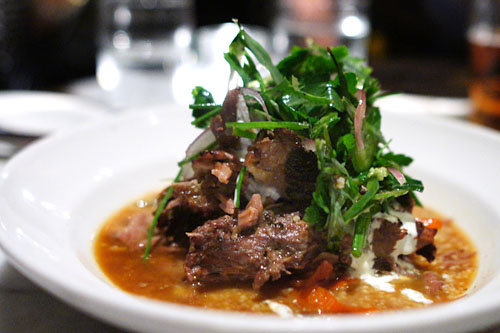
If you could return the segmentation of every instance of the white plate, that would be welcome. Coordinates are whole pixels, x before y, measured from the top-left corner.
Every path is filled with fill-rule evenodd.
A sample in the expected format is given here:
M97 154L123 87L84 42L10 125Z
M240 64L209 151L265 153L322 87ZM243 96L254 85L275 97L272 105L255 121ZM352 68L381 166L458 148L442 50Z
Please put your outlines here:
M439 97L402 93L385 97L376 101L377 105L383 110L398 113L425 115L446 116L459 117L464 118L468 116L472 110L471 102L468 98L450 97Z
M108 109L101 105L82 98L67 94L50 92L18 91L0 93L0 129L16 134L35 136L42 136L60 130L79 125L85 122L102 119L109 116Z
M394 138L393 149L412 155L416 160L410 173L425 180L426 187L423 202L455 219L468 233L479 249L480 269L470 295L457 301L424 309L369 315L339 315L308 318L282 318L205 310L150 300L125 293L112 286L98 269L92 254L92 238L104 220L126 203L151 190L161 188L176 172L176 162L182 158L184 149L198 132L189 125L189 111L162 108L146 110L50 137L35 144L19 154L5 167L0 178L0 244L17 268L38 284L72 305L99 318L132 330L158 332L329 332L385 332L394 331L417 332L460 332L499 322L500 302L500 244L497 240L500 226L500 180L497 174L500 163L500 135L460 122L442 119L410 117L394 114L384 115L385 136Z

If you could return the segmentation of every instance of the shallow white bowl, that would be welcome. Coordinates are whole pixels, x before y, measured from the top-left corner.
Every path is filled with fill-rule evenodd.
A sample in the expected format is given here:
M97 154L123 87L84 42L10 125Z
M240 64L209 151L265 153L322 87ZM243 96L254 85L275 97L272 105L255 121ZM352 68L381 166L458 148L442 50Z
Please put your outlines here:
M287 318L204 310L137 297L118 290L107 281L98 268L92 255L92 240L97 230L111 214L127 203L143 194L166 185L176 172L176 162L182 159L184 150L198 132L189 123L189 110L155 108L138 112L59 134L41 141L17 155L3 170L0 177L0 244L15 266L36 283L76 307L99 318L128 329L156 332L374 332L460 332L500 322L500 242L496 241L500 223L500 179L497 174L500 163L500 135L465 123L443 119L408 117L398 114L388 114L383 118L386 138L394 138L392 149L412 155L416 159L409 173L425 182L427 189L421 198L425 204L452 218L464 228L478 247L481 268L468 296L457 301L424 309L367 315L341 315Z

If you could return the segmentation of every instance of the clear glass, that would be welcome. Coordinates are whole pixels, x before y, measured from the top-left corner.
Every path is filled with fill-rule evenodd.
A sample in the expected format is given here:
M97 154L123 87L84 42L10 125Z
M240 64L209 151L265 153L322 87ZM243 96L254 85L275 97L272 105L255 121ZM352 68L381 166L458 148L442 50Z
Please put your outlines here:
M472 4L472 8L467 36L470 49L470 61L472 72L472 79L469 88L469 92L474 111L471 115L471 119L489 126L500 129L500 0L475 0Z
M367 13L370 2L366 0L279 0L279 10L273 25L273 46L276 53L282 56L286 54L291 47L295 45L304 46L309 38L323 46L346 45L354 56L366 58L367 54L368 40L370 33L370 25Z
M97 68L97 78L99 85L106 91L110 106L117 108L140 106L167 101L172 98L171 89L171 74L175 67L189 60L191 56L191 43L193 27L193 10L192 1L186 0L99 0L99 16Z

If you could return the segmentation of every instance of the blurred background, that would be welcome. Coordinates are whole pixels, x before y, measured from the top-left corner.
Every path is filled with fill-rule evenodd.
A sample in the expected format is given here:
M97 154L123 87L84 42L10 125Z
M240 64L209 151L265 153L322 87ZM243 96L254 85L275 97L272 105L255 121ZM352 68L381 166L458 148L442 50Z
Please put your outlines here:
M253 32L257 39L266 45L277 60L293 45L303 43L305 37L310 36L323 45L347 44L355 55L365 57L386 90L394 90L418 96L436 96L465 101L471 81L470 50L467 35L475 5L483 0L414 0L410 1L390 0L251 0L247 1L197 0L0 0L0 90L43 90L67 92L95 99L115 109L171 100L182 104L189 103L189 90L195 84L210 84L215 76L222 77L213 68L228 68L219 63L234 31L221 25L236 17ZM456 104L457 113L464 117L468 104ZM138 87L147 87L145 98ZM169 43L158 42L162 37Z
M466 23L470 0L418 0L410 1L388 0L375 0L371 2L363 1L371 28L367 57L386 89L396 89L416 93L438 95L465 96L467 92L466 85L467 56ZM77 79L94 76L96 68L98 12L97 0L0 0L0 89L56 89ZM238 18L242 23L270 29L280 10L278 0L223 1L219 0L204 1L196 0L194 4L194 20L195 28L231 21L232 18Z

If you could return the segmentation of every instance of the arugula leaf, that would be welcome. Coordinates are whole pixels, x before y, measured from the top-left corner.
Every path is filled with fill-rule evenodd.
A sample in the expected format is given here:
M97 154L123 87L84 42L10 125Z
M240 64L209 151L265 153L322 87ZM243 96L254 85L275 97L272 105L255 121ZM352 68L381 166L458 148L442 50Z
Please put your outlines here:
M237 36L237 40L253 54L256 58L270 73L274 81L278 84L282 82L284 78L280 71L275 67L272 61L270 56L264 48L256 41L240 26L240 31Z
M218 112L213 110L220 110L220 105L216 104L212 95L209 91L202 87L196 86L192 91L192 95L194 99L194 103L189 106L190 109L192 109L192 115L195 119L192 124L200 128L207 128L210 118Z
M240 60L237 55L236 55L229 52L224 54L224 58L229 64L233 70L237 71L243 81L245 87L246 86L252 81L252 77L251 76L244 67L240 64Z
M297 47L294 47L291 52L290 56L283 59L277 66L278 70L282 73L289 79L293 76L300 77L303 82L311 83L328 81L334 70L333 64L325 55L323 50L318 48L314 49L305 49Z
M398 165L402 167L407 166L411 164L413 160L412 158L403 154L396 154L392 152L388 152L388 153L382 155L378 157L377 158L375 162L377 165L384 166L393 166L391 167L398 166Z

